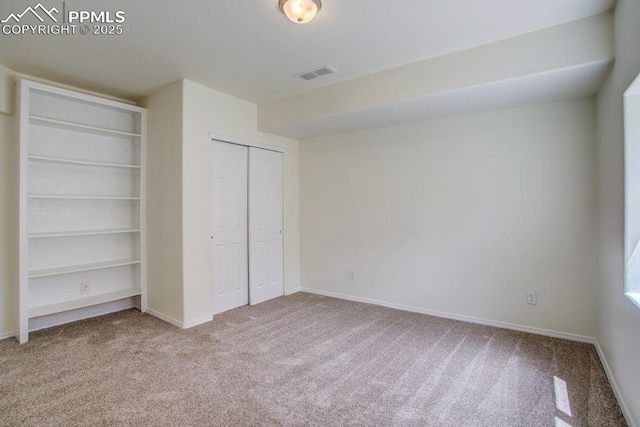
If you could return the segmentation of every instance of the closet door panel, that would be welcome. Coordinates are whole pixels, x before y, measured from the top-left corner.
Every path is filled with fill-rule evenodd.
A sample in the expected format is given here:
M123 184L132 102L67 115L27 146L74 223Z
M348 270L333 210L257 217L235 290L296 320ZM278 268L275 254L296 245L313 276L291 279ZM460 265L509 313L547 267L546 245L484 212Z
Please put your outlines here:
M247 211L247 171L248 151L247 147L216 141L212 141L212 148L212 260L213 300L214 314L219 313L248 304L248 252L247 248L248 236Z
M249 250L250 304L255 304L284 295L283 270L283 211L282 168L283 162L282 153L251 147L249 147Z

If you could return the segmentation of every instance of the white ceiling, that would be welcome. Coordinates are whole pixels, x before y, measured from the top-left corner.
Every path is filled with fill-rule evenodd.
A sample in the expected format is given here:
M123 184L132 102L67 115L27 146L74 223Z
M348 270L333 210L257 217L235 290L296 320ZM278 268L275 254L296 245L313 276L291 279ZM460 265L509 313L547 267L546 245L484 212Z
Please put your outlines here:
M159 88L178 79L185 78L253 102L262 103L360 76L588 17L612 9L615 0L388 0L323 0L323 8L315 20L307 25L292 24L279 12L276 0L114 0L99 2L66 0L66 10L87 9L91 7L125 11L124 34L119 36L14 36L0 35L0 63L17 71L135 100L152 93ZM310 81L303 81L293 75L328 63L338 70L337 74ZM0 19L36 4L38 0L1 0ZM62 8L62 0L41 0L44 6Z

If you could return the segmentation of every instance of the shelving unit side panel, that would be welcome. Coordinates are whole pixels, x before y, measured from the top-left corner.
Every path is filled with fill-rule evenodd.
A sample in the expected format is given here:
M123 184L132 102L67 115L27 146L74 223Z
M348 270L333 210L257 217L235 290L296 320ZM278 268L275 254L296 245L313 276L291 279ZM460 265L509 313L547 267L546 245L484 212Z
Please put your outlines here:
M140 187L140 196L141 198L139 206L138 219L141 226L140 239L140 256L141 260L140 271L140 282L141 286L140 307L142 312L145 312L147 308L147 248L146 219L147 211L146 207L147 193L147 181L146 177L147 159L147 111L140 111L139 120L141 134L139 159L141 167L139 183Z
M28 341L28 260L27 211L28 162L29 142L28 127L29 105L29 87L22 82L18 82L18 89L16 94L18 117L17 129L18 157L18 204L18 279L16 297L16 338L22 343Z

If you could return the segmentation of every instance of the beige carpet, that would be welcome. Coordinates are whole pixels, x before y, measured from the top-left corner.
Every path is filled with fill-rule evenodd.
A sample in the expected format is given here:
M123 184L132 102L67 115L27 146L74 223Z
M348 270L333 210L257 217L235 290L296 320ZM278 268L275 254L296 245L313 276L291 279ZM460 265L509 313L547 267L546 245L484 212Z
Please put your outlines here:
M215 321L183 332L135 309L32 334L30 343L20 346L13 338L0 342L0 426L68 426L79 425L198 426L305 425L328 426L554 426L562 421L571 426L625 426L624 422L593 346L300 293L251 307L244 307L215 317ZM558 409L554 387L565 382L570 401L563 403L560 395Z

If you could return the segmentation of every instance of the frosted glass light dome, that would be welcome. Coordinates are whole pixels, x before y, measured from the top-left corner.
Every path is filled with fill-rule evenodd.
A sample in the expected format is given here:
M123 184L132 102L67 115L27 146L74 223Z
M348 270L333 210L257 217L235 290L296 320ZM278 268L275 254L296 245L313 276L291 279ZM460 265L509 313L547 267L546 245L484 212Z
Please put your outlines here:
M299 24L303 24L312 21L321 8L321 0L279 0L279 7L287 17L289 19L293 22Z

